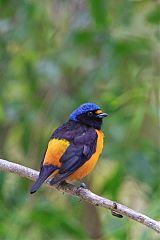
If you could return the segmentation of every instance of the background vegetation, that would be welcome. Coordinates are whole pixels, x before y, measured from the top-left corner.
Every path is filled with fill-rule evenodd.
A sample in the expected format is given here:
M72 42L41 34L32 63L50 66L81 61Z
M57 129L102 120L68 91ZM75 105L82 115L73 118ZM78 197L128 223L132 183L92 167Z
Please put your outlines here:
M83 102L93 101L101 106L103 110L110 114L109 118L105 119L103 127L105 135L105 144L103 153L97 167L87 179L91 189L98 194L123 203L156 219L160 219L160 161L158 154L158 80L160 74L159 42L160 38L159 26L160 22L160 8L159 1L147 1L121 0L117 1L105 0L69 0L46 0L0 0L0 143L0 154L2 158L34 168L39 170L39 163L51 134L56 127L66 121L71 111ZM36 240L62 239L71 240L86 239L123 240L151 240L159 239L158 235L136 223L125 218L119 219L112 216L109 211L90 206L72 197L44 187L36 194L31 196L29 192L32 182L10 174L0 173L0 239L7 240Z

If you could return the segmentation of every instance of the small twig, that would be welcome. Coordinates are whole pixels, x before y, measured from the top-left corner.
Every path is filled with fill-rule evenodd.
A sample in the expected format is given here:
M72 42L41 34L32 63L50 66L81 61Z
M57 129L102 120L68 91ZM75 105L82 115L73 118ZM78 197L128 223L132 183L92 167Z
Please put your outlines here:
M90 191L90 190L79 187L81 188L79 188L71 184L63 182L63 183L57 186L50 186L49 180L45 182L51 187L55 188L60 191L70 193L68 194L73 195L79 197L79 199L86 201L91 204L95 206L100 206L110 210L118 215L126 216L131 219L136 221L146 226L151 229L155 230L158 233L160 233L160 222L157 221L150 218L123 205L116 202L114 202L110 200L97 195ZM0 170L17 174L23 177L25 177L35 181L37 179L39 172L21 165L4 160L0 159Z

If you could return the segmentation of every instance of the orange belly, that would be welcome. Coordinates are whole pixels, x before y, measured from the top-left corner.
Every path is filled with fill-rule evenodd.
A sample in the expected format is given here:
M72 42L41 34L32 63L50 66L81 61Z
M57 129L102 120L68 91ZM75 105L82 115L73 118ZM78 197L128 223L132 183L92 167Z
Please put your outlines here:
M100 154L101 154L103 147L103 139L104 135L102 131L98 130L96 130L98 136L97 139L96 151L88 161L81 167L69 176L66 178L69 180L77 180L82 178L86 176L95 166Z

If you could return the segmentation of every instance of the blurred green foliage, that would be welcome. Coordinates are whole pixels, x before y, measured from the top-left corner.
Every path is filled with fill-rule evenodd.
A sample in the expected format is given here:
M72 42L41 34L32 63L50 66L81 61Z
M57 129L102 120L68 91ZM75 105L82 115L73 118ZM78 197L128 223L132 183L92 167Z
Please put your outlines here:
M160 6L157 1L140 1L122 0L118 1L104 0L83 0L57 1L49 0L45 1L39 0L0 0L0 143L0 153L2 158L38 169L40 160L46 147L48 139L54 129L68 119L70 112L80 104L84 102L92 101L100 105L111 116L104 121L103 129L106 137L103 154L96 168L88 178L88 183L91 189L98 194L121 202L156 219L160 219L160 162L158 156L158 105L159 101L158 82L160 75L160 47L159 42ZM159 237L150 230L125 218L119 219L112 216L109 211L92 207L72 197L43 187L33 196L29 196L30 181L11 174L0 173L0 239L7 240L64 239L68 240L72 239L135 240L155 240Z

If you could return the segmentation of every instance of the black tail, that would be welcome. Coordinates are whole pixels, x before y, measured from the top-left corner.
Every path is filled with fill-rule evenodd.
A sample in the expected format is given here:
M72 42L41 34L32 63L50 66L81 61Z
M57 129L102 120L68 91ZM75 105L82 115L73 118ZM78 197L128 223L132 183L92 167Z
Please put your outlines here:
M65 180L65 178L70 174L65 173L63 174L56 174L56 176L55 177L51 179L50 184L52 185L57 184Z
M49 165L45 165L47 166L43 166L41 170L38 178L32 187L30 191L31 194L35 193L43 183L51 174L52 173L57 169L59 168L57 166Z

